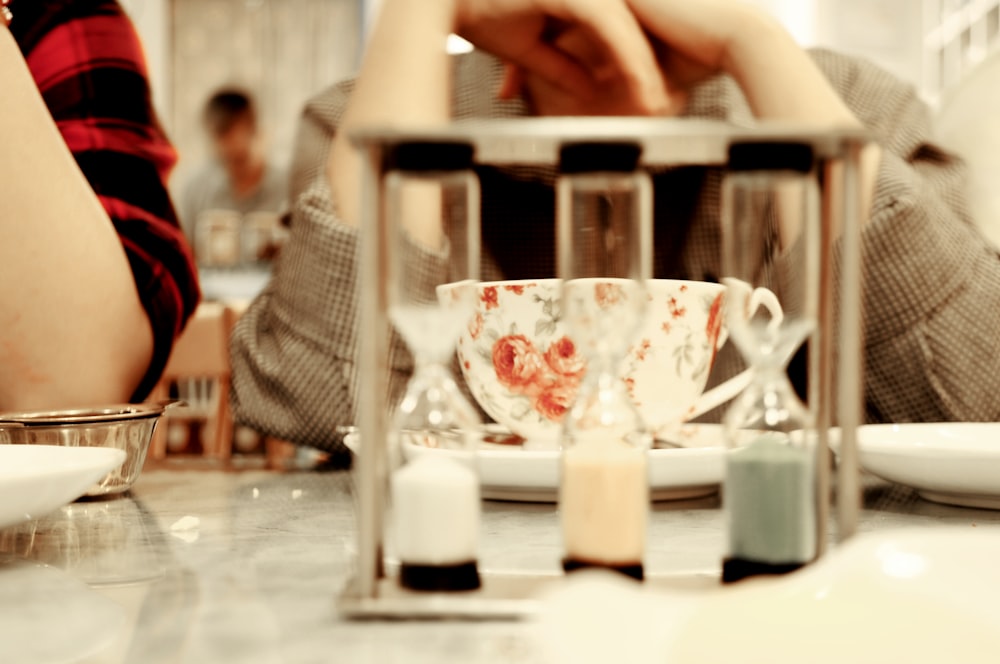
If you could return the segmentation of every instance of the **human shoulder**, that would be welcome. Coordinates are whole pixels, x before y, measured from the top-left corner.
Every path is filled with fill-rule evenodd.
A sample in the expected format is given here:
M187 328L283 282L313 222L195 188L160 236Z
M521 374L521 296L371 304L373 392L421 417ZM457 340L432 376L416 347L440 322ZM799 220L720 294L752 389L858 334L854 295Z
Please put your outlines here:
M503 65L496 57L478 50L467 53L459 54L452 58L453 89L452 98L452 115L457 119L519 117L527 114L522 100L499 100L497 94L503 75ZM307 101L302 112L302 121L322 130L326 134L331 136L335 133L356 85L357 78L352 76L327 87Z
M821 70L834 85L848 86L852 84L865 83L870 80L885 85L908 85L903 80L870 58L824 47L807 48L807 52Z
M201 210L213 207L219 207L218 195L226 190L228 186L224 171L213 161L207 161L192 170L182 181L180 192L180 208L183 225L193 227L194 219Z
M225 180L225 173L221 166L213 160L207 160L190 170L183 181L183 191L191 193L208 190L215 189L221 181Z
M808 51L817 65L850 109L866 127L881 135L890 135L908 126L922 126L929 123L930 108L922 98L914 84L901 78L868 58L818 48Z
M133 26L122 8L116 0L47 0L15 3L16 20L11 22L10 29L25 56L29 56L36 46L47 40L52 41L51 37L55 33L58 41L71 36L75 39L85 38L87 34L76 29L59 30L70 24L79 25L92 19L100 17L106 29L113 25L115 29L125 28L131 30ZM70 51L63 53L63 58L79 57L79 54ZM111 48L120 48L118 44L111 43L106 45Z
M350 77L328 86L307 100L301 112L301 122L319 129L325 134L332 136L340 122L354 88L356 81L355 77Z

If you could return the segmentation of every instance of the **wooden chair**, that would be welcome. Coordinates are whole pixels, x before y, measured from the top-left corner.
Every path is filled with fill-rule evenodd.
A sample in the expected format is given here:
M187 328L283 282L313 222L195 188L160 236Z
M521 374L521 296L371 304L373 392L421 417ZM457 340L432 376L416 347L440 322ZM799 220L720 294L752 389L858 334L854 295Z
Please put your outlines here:
M227 462L231 458L233 426L228 397L230 382L229 335L238 316L238 310L230 305L218 302L202 302L182 334L177 340L160 381L154 393L154 398L163 399L168 397L171 384L192 385L202 389L182 390L181 397L189 401L187 412L177 411L175 417L205 417L206 428L204 454ZM161 423L151 444L150 455L153 459L165 458L167 450L167 430L171 413Z
M180 411L176 417L204 417L207 425L204 454L228 463L232 455L234 426L229 403L230 376L229 339L233 326L248 304L242 301L224 303L212 301L201 303L176 344L152 398L168 399L172 383L177 383L182 387L193 383L196 388L181 395L190 402L186 412ZM264 438L266 466L275 470L284 469L295 456L296 447L290 443L269 436ZM154 459L162 459L167 455L169 413L157 428L149 454Z

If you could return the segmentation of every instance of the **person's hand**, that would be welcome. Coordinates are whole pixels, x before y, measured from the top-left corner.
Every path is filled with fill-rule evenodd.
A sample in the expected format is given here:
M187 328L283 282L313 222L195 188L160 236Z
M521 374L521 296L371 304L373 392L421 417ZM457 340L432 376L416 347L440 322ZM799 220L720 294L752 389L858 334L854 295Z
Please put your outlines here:
M521 75L532 75L567 94L583 100L592 99L600 92L602 82L613 79L621 82L619 88L630 104L641 112L658 114L667 106L666 93L654 53L639 24L624 0L459 0L456 20L456 32L480 48L493 54L510 65L504 93L507 97ZM587 50L599 54L585 62L555 44L559 35L569 33L583 36L589 42Z
M686 91L709 76L718 73L728 74L739 84L756 118L809 124L820 127L857 128L861 123L809 56L774 18L754 6L735 0L625 0L653 41L672 101L686 95ZM873 197L881 150L877 143L871 143L862 153L861 169L863 206L867 209ZM782 225L782 243L789 247L799 234L800 228ZM840 177L836 170L829 177Z
M849 126L857 126L857 121L806 53L776 19L757 7L737 0L625 0L653 42L671 100L685 97L690 88L712 75L722 72L731 75L741 87L756 117Z
M681 106L691 88L715 74L728 73L740 80L742 64L737 55L743 44L756 41L759 45L766 46L759 41L773 36L762 33L772 30L781 31L780 26L760 10L745 3L729 0L626 0L631 10L650 37L674 108Z
M666 75L675 74L674 85L691 85L708 76L731 68L730 58L734 49L742 41L752 39L755 31L768 17L762 11L745 3L732 0L699 0L695 3L688 0L625 0L636 18L653 40L661 65L667 68Z

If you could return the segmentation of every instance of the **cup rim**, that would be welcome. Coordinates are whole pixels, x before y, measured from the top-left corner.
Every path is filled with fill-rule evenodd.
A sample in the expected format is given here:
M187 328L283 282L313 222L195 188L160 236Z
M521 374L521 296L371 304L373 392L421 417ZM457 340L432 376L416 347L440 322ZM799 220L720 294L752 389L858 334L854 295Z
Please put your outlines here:
M535 278L480 281L473 283L476 288L525 285L536 284L549 284L564 281L560 277L544 277L542 278ZM657 278L651 278L645 281L660 284L673 285L699 284L715 288L722 291L727 287L720 282L689 279ZM628 278L617 277L584 277L579 280L628 281ZM442 284L443 287L453 287L467 282L454 282L449 284Z

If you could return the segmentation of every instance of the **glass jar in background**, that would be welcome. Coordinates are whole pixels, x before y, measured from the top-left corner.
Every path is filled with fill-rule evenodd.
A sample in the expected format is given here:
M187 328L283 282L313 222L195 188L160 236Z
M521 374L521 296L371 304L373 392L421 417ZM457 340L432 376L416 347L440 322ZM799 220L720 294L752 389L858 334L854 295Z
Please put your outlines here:
M241 233L241 263L247 267L264 265L272 260L278 249L277 241L281 227L279 214L272 212L257 211L244 214Z
M200 267L219 268L229 268L238 266L242 259L241 248L241 234L242 216L238 211L218 209L211 209L200 212L195 222L195 253L196 261Z

